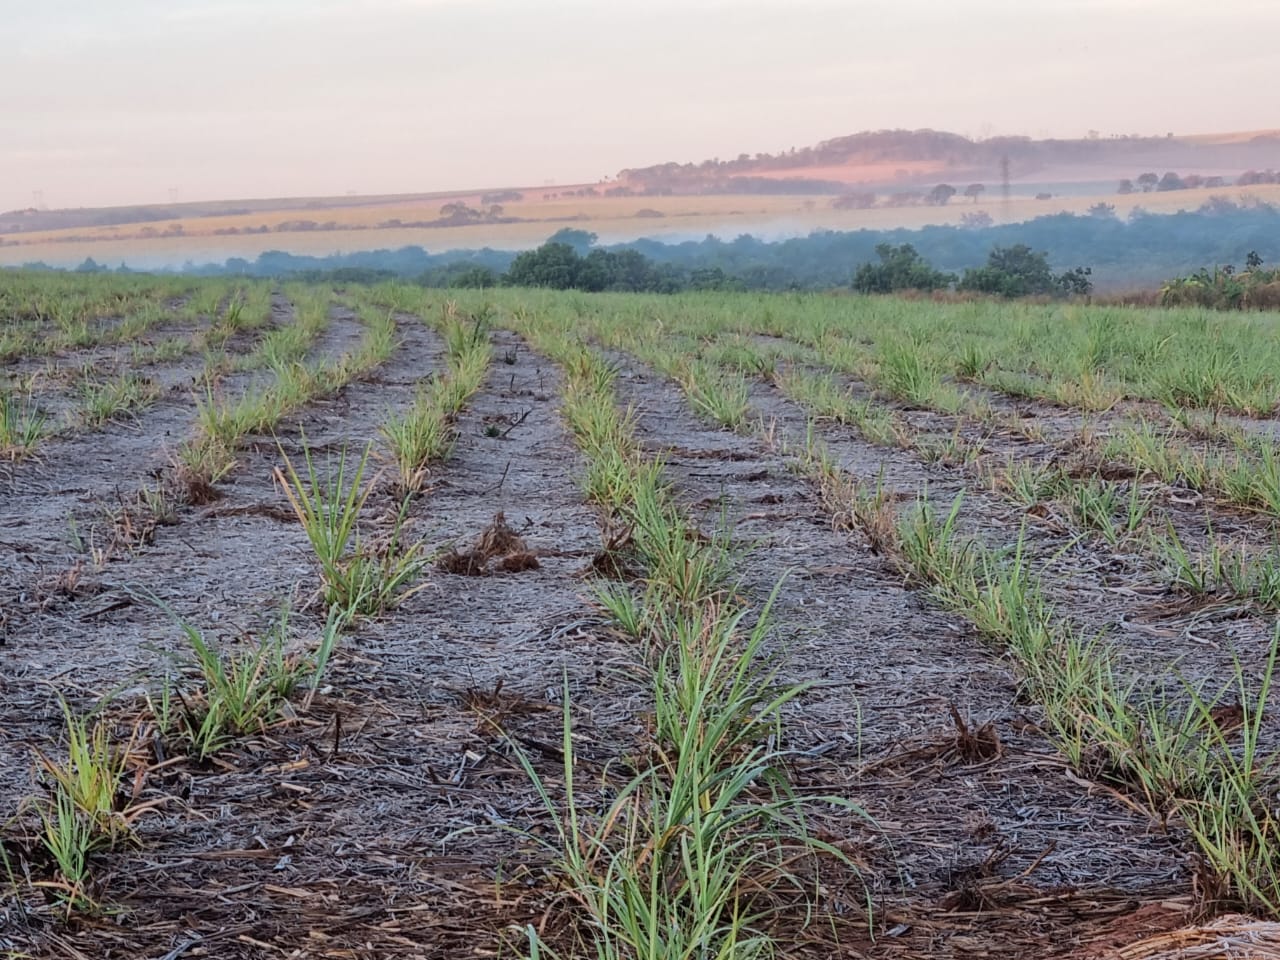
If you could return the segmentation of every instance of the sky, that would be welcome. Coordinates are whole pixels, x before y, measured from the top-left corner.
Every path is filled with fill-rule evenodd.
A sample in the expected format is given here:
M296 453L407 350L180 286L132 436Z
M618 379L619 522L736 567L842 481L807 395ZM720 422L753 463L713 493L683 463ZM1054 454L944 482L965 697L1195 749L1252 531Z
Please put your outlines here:
M1193 0L418 0L0 0L5 45L0 57L0 208L91 206L233 198L411 192L594 181L628 167L788 149L867 129L934 127L973 136L1197 133L1277 127L1280 119L1267 109L1280 68L1273 53L1280 15L1278 0L1233 0L1219 8Z

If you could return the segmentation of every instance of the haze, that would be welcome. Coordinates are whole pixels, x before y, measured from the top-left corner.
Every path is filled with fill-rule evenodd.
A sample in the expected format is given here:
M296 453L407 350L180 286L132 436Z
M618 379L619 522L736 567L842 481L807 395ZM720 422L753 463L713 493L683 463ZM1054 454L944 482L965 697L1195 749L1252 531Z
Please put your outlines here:
M44 0L37 4L4 0L7 48L0 66L0 209L146 203L239 197L390 193L596 180L625 167L783 149L865 129L935 127L977 136L1194 133L1275 126L1265 113L1280 11L1271 0L1241 0L1227 9L1184 0L861 0L647 0L643 3L576 0L365 0L359 4L303 0L200 2L196 0Z

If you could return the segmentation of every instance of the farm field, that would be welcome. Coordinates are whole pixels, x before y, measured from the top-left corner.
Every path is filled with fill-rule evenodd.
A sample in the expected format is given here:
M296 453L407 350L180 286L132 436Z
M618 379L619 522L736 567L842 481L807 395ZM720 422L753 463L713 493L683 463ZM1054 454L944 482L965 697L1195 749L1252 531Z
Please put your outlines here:
M1280 186L1257 185L1246 188L1200 189L1118 196L1109 190L1088 196L1057 196L1044 200L1018 195L1003 204L993 190L979 203L958 199L942 207L912 206L857 210L833 209L831 196L718 195L703 196L576 197L565 194L543 200L537 187L526 191L524 200L502 204L507 221L418 228L398 224L435 220L447 202L484 207L477 193L397 200L382 198L364 205L287 207L226 215L203 214L174 220L5 234L0 245L0 266L37 262L75 266L87 257L113 265L123 261L136 268L252 257L269 250L315 255L417 245L434 252L455 249L522 249L536 247L564 225L595 231L606 244L646 237L674 242L715 234L729 239L744 232L760 236L800 236L816 230L918 228L938 224L959 224L964 214L987 213L996 223L1019 222L1062 212L1082 214L1099 201L1111 204L1122 218L1138 207L1155 214L1195 209L1214 196L1237 201L1276 202Z
M527 290L467 291L13 273L0 286L0 872L0 954L28 957L953 957L1164 958L1224 941L1280 943L1280 833L1273 681L1280 605L1279 315L805 295L594 295Z

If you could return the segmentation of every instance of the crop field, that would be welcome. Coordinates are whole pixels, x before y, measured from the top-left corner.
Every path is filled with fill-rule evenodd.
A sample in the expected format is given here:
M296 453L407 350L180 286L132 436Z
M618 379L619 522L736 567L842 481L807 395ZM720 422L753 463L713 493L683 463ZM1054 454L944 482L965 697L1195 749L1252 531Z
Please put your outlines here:
M1063 212L1083 215L1097 202L1111 203L1122 218L1139 208L1153 214L1195 209L1217 196L1243 203L1278 202L1280 185L1257 185L1246 188L1198 189L1119 196L1109 189L1086 196L1012 197L1007 203L991 195L976 203L958 199L944 206L880 206L865 210L833 208L834 196L750 195L606 197L557 195L543 200L539 188L527 189L524 200L502 204L509 222L475 223L429 227L406 225L439 217L442 205L455 201L483 208L480 194L470 193L344 205L258 209L245 213L190 216L175 220L9 233L0 237L0 264L16 266L37 261L74 267L87 257L113 265L123 261L134 267L255 257L269 250L323 256L335 253L418 245L433 252L469 248L524 249L536 247L565 226L594 231L610 243L652 238L675 242L716 234L727 239L746 232L759 236L802 236L812 231L911 228L942 224L959 225L966 214L987 213L997 223L1018 222Z
M0 295L0 956L78 958L827 958L1155 958L1227 956L1225 944L1280 945L1280 795L1273 683L1280 607L1280 315L808 295L594 295L527 290L469 291L11 273Z

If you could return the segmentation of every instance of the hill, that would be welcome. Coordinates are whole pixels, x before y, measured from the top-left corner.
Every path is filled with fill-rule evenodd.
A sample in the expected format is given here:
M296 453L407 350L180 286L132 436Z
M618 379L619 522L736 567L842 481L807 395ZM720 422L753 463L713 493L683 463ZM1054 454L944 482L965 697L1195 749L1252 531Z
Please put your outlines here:
M611 244L655 237L677 242L713 235L727 239L744 233L775 239L824 230L892 229L944 225L1008 224L1059 213L1083 213L1102 202L1124 217L1137 209L1154 214L1196 209L1216 198L1245 203L1272 197L1280 176L1280 130L1177 137L1127 137L1051 140L1011 137L976 140L941 130L859 132L798 150L628 169L596 183L393 195L246 199L72 210L27 209L0 213L0 265L36 262L72 266L84 260L147 267L255 256L268 250L311 255L417 246L436 250L491 247L513 250L534 247L565 224L590 230Z
M622 186L641 193L785 192L837 192L851 185L882 189L936 183L940 180L1001 182L1006 174L1012 184L1048 180L1063 184L1094 184L1171 171L1208 177L1228 177L1280 165L1280 131L1153 137L1127 136L1037 140L1029 137L1000 137L976 140L952 133L932 130L885 130L848 135L775 155L759 153L725 161L717 159L681 164L673 162L621 171L617 179Z

